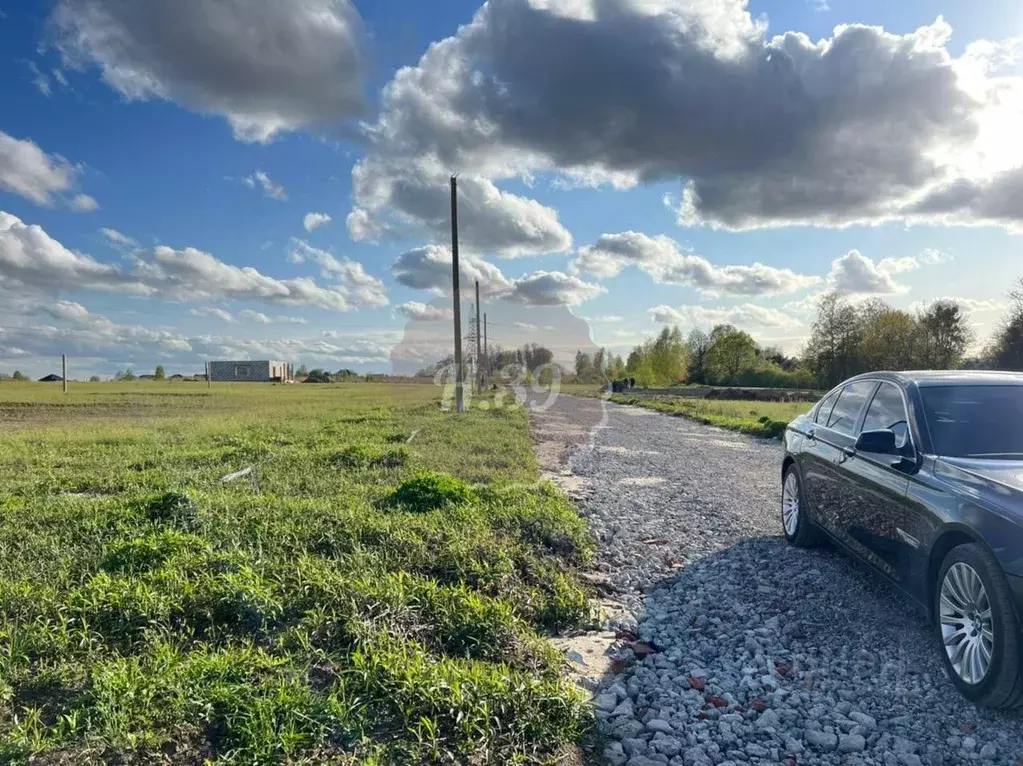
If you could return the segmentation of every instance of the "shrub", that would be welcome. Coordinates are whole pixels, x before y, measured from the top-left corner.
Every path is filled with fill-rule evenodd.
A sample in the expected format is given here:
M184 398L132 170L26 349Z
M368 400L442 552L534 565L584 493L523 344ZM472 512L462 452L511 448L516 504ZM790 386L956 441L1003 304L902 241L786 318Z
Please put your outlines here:
M401 484L392 494L389 499L389 505L399 506L408 511L423 513L441 509L450 506L468 503L475 498L476 494L470 485L450 475L437 473L420 473L416 477Z
M337 468L365 468L369 466L374 456L373 453L368 446L360 444L353 444L348 446L333 455L332 461Z
M148 515L150 520L156 523L187 527L193 524L198 510L196 505L187 495L174 492L169 492L150 502L148 506Z
M402 445L387 450L376 457L372 461L374 465L385 468L398 468L404 466L409 462L411 455L410 451L406 446Z

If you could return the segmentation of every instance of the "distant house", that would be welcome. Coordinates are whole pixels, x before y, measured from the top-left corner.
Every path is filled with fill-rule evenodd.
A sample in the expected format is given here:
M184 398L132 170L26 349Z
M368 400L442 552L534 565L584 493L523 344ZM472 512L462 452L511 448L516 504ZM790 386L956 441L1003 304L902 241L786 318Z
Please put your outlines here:
M168 380L181 381L182 379L183 381L185 376L181 374L173 374L168 377Z
M216 382L287 382L292 380L293 376L292 366L289 362L268 360L245 360L243 361L214 361L209 363L210 380Z
M50 374L40 379L39 378L39 382L60 382L64 379L60 375L54 374Z
M137 376L137 380L155 380L155 375L151 374L143 374Z

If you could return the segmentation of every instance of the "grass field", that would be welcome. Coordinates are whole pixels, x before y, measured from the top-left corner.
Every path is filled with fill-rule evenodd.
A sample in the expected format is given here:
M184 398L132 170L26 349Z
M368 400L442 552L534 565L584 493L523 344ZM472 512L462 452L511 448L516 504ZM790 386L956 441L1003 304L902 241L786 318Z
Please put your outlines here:
M551 760L580 739L590 720L579 694L562 677L562 662L541 635L586 622L590 608L574 574L593 550L584 524L561 494L537 481L537 469L523 409L476 409L460 417L439 411L439 390L432 386L376 384L281 386L139 382L72 385L69 395L47 384L0 384L0 762L67 763L420 763L425 762L520 763ZM221 476L252 466L254 475L223 484Z
M767 438L779 438L788 422L813 408L813 403L792 403L701 399L697 398L631 396L627 394L612 395L610 400L618 403L631 404L690 419L707 424Z

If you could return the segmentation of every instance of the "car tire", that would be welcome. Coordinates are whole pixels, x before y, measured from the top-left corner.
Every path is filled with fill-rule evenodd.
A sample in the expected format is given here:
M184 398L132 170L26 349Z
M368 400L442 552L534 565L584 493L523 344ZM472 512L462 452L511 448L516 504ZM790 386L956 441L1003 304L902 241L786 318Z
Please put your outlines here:
M797 547L808 548L817 547L823 543L823 536L819 529L813 522L809 516L805 501L801 479L795 465L791 464L784 472L781 511L783 532L787 541ZM794 509L790 504L794 493L796 503ZM790 515L794 511L794 517Z
M948 553L940 568L934 588L934 609L937 639L947 674L962 695L979 707L1010 709L1023 707L1023 642L1011 595L1000 566L992 554L980 544L971 543L958 546ZM970 640L979 648L971 650L981 664L971 668L976 671L983 667L985 652L989 658L982 676L966 668L970 667L970 649L962 647ZM961 603L959 595L972 592L983 595ZM982 592L970 587L974 574L984 588ZM989 648L984 638L989 630L991 639ZM980 649L977 641L983 642L984 649ZM983 617L989 608L989 620ZM970 614L980 616L971 620ZM959 657L957 664L952 655Z

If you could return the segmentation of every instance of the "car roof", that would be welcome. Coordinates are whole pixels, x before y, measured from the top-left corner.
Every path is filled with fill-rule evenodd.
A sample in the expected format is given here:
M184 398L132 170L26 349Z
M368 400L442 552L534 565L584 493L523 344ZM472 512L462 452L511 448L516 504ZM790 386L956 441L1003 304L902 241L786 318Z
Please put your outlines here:
M913 383L921 387L957 385L1000 385L1023 386L1023 373L1006 371L964 370L924 370L920 371L881 371L862 374L850 379L854 381L860 379L885 379L904 384Z

